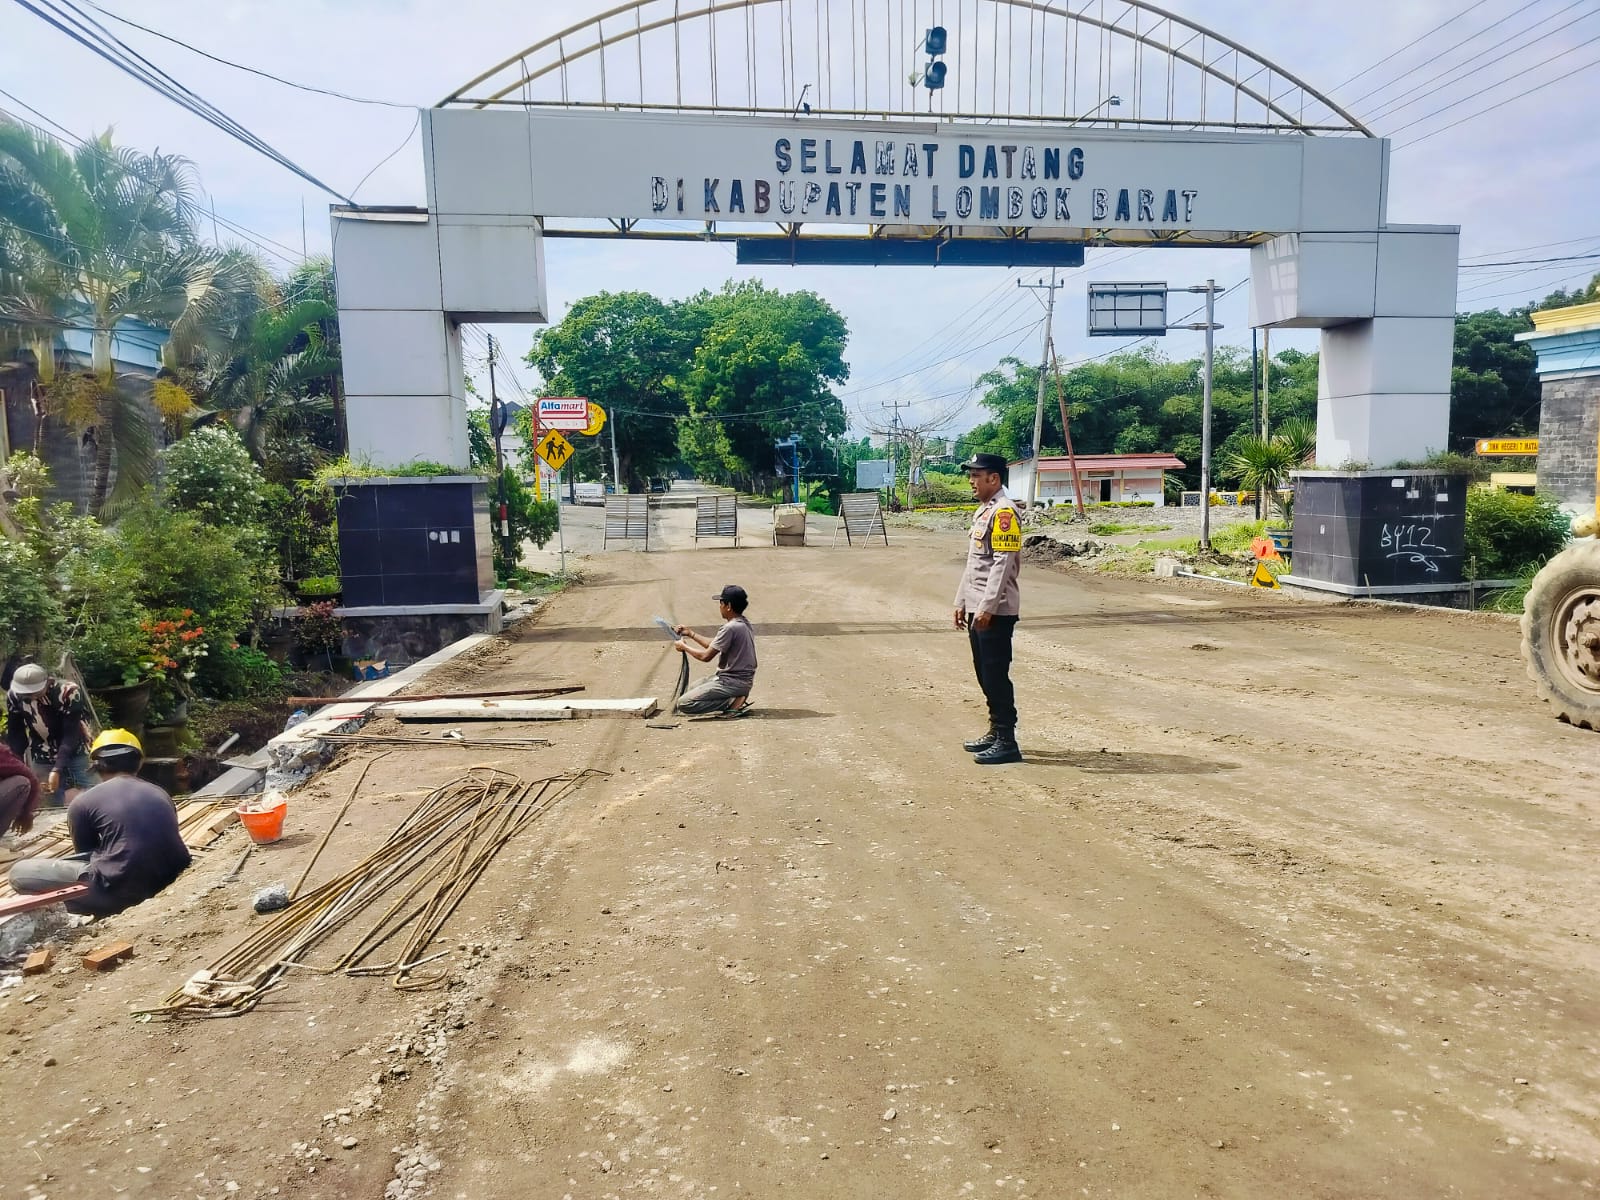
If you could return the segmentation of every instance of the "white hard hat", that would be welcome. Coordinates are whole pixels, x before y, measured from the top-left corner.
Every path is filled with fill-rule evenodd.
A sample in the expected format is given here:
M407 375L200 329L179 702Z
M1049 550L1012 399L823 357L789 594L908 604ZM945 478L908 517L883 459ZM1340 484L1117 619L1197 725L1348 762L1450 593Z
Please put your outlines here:
M21 698L36 695L44 691L48 682L48 674L44 667L31 663L20 666L14 673L9 687L10 695Z

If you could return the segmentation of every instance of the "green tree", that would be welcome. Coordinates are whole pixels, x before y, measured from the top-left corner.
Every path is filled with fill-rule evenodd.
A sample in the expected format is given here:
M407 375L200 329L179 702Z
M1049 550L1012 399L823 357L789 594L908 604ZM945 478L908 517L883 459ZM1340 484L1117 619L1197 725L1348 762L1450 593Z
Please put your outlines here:
M1504 313L1496 309L1456 316L1451 384L1450 449L1468 451L1476 438L1533 433L1538 429L1539 391L1533 348L1515 340L1516 335L1534 328L1525 312Z
M783 293L751 280L697 296L685 306L696 349L683 388L691 418L680 440L685 459L702 477L763 490L776 473L774 441L796 434L801 438L801 460L815 466L830 459L832 440L844 432L848 420L832 386L849 378L843 355L849 334L844 317L811 291ZM708 422L720 427L720 435L691 426Z
M608 427L599 438L574 438L578 471L596 477L610 472L610 440L615 439L623 486L632 491L643 490L650 477L667 473L678 456L677 424L687 410L678 383L689 364L693 348L692 334L681 305L670 305L644 292L600 293L576 302L559 324L538 334L526 361L540 373L552 393L586 397L607 410Z
M104 134L70 152L54 139L12 121L0 120L0 226L13 226L7 241L25 247L33 281L59 287L56 295L34 294L32 302L64 323L89 331L94 389L87 395L97 448L89 502L98 511L110 497L114 467L119 500L129 497L153 469L154 442L148 423L113 379L112 336L120 321L136 319L170 329L172 353L181 359L195 345L211 311L242 284L222 253L200 244L194 231L196 180L192 165L181 156L159 153L147 155L116 145Z
M1545 299L1530 307L1535 311L1590 303L1600 300L1600 274L1595 274L1587 284L1570 292L1564 289L1560 289L1547 295Z

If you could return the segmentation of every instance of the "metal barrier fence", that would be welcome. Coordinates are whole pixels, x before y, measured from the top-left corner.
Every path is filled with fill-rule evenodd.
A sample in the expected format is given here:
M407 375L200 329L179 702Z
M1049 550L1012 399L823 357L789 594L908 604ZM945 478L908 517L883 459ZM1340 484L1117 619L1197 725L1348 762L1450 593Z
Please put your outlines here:
M832 545L836 545L839 532L844 531L849 545L869 541L876 535L881 536L885 545L888 545L886 527L878 493L857 493L844 495L841 499L841 523L834 536Z
M635 495L610 495L605 502L605 545L613 540L630 541L643 541L645 550L649 551L649 497L643 494Z
M715 494L697 498L695 537L697 543L703 537L732 537L736 548L738 544L738 520L737 497L732 494Z

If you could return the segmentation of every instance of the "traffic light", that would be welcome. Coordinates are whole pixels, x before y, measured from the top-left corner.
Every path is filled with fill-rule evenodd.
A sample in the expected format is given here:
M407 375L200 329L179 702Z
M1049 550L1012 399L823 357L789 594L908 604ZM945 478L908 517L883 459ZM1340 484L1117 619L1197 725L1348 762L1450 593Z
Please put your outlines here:
M945 54L947 47L947 30L941 26L934 26L925 32L924 49L929 58L923 78L923 83L930 91L942 89L945 85L947 65L938 59Z

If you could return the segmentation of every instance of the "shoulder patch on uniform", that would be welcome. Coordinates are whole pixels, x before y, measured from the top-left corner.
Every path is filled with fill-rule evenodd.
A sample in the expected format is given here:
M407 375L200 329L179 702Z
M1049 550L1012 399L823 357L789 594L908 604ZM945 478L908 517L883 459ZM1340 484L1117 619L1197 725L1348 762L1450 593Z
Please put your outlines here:
M1003 506L997 509L993 517L990 540L991 549L996 552L1017 552L1021 550L1021 530L1019 516L1013 508Z

